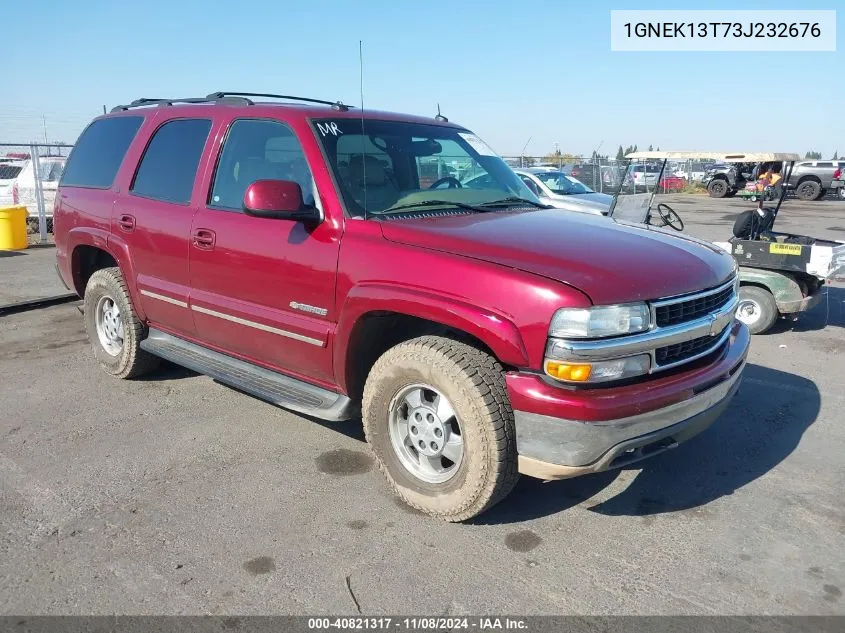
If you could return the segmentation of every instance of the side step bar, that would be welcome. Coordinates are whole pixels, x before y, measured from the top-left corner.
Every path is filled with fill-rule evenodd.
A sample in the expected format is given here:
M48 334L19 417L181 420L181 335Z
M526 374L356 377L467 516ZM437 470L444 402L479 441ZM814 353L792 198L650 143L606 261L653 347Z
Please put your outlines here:
M281 407L330 421L348 420L353 414L353 403L348 397L257 366L198 345L155 329L150 329L148 337L140 343L141 348L150 353L195 371Z

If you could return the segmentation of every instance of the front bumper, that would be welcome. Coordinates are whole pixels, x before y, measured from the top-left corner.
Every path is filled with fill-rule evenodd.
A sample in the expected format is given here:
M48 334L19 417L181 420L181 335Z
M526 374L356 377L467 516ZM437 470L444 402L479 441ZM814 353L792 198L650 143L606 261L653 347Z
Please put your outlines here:
M593 389L582 392L583 416L567 416L549 415L548 399L535 390L542 413L515 405L515 416L519 472L542 479L561 479L626 466L674 447L706 429L719 417L739 388L744 369L750 338L746 326L736 323L732 329L728 347L718 359L705 368L694 371L687 376L673 377L651 384L630 385L616 389ZM616 411L617 415L608 419L598 410L606 406L605 412ZM528 404L523 396L519 403Z

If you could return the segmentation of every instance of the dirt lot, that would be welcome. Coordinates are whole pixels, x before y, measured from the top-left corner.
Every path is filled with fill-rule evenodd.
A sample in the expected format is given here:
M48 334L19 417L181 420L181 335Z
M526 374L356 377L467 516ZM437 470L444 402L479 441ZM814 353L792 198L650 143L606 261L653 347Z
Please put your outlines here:
M145 380L123 382L109 379L95 366L74 303L0 318L0 369L3 412L0 426L0 613L265 613L358 614L414 614L508 613L517 614L845 614L845 504L845 435L842 412L845 402L845 287L839 286L813 312L754 339L744 386L727 413L704 435L635 469L546 484L524 478L509 499L470 525L448 525L417 515L396 502L373 467L358 423L322 424L276 408L181 369L169 367ZM678 195L673 203L692 233L711 239L729 236L733 214L747 204ZM845 240L845 203L785 206L782 227Z

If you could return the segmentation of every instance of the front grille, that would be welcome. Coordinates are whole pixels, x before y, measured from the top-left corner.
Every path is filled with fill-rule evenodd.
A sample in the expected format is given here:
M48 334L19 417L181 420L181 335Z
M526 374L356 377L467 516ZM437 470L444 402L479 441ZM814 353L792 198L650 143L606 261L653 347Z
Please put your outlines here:
M709 294L698 295L689 299L680 298L675 302L658 306L655 310L655 319L657 327L665 327L679 324L694 320L716 311L727 304L732 298L734 294L734 288L732 284L715 290Z
M708 335L680 343L655 349L655 359L658 366L664 366L684 361L705 352L720 340L725 330L715 337Z

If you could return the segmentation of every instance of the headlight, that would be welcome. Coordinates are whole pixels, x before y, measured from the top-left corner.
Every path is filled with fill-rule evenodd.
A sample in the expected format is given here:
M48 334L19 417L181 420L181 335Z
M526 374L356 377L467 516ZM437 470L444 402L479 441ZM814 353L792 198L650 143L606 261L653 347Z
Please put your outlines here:
M544 370L546 374L558 380L572 383L591 384L618 380L646 374L650 371L650 358L648 354L644 354L611 360L597 361L590 363L575 363L559 361L549 358L553 353L548 354L544 362Z
M597 306L590 308L562 308L555 313L552 319L549 332L550 336L562 338L598 338L635 333L647 330L650 325L650 312L648 306L644 303L635 303L606 306Z

